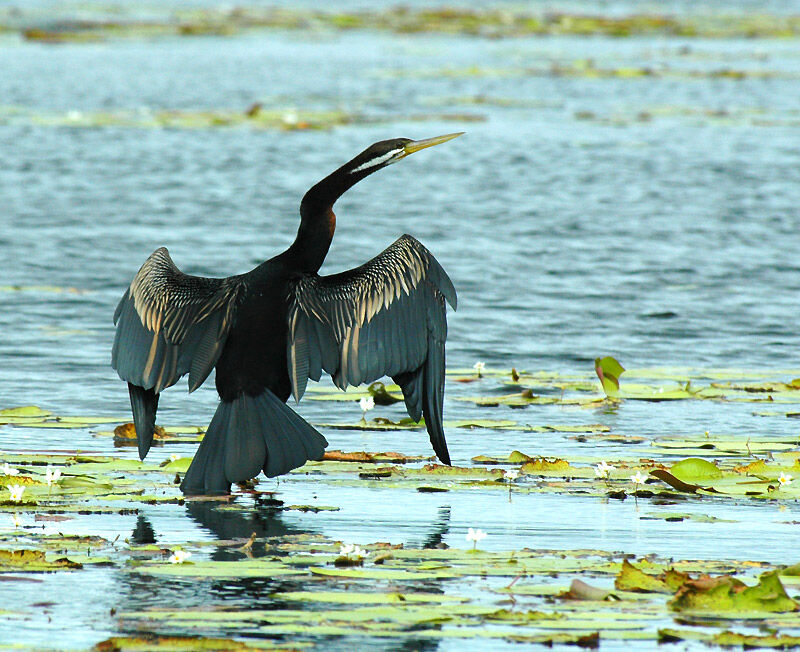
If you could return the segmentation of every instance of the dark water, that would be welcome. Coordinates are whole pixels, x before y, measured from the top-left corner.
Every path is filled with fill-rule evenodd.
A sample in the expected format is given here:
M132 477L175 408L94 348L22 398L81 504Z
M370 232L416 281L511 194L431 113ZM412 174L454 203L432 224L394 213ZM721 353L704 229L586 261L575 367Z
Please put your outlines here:
M266 32L227 38L172 39L49 46L0 36L0 286L22 286L0 290L0 407L36 404L60 414L128 414L127 392L109 365L113 307L141 263L156 247L166 244L178 266L190 273L220 276L243 272L286 247L295 236L298 200L310 185L376 140L400 136L422 138L463 129L466 136L369 177L339 201L336 235L324 274L358 265L408 231L433 250L459 290L459 311L450 315L449 366L470 367L479 359L489 366L586 373L597 355L613 354L628 367L678 366L781 370L800 367L797 305L800 294L800 90L796 41L563 38L492 40L430 35L291 33ZM693 525L690 534L662 521L641 521L633 506L570 497L570 519L564 521L564 497L530 495L508 503L504 495L447 496L396 493L391 513L380 498L356 489L315 486L305 478L289 478L278 487L285 502L340 505L339 513L285 516L269 527L313 531L356 542L391 540L420 545L431 535L461 546L466 526L488 530L487 549L595 547L680 557L753 558L790 562L797 537L785 522L797 517L797 507L690 505L683 511L735 515L735 524ZM671 404L626 404L615 413L573 412L547 407L490 415L534 424L602 422L620 434L696 434L705 430L754 436L795 432L793 421L754 418L752 406L678 402ZM377 121L321 131L279 131L244 128L156 129L67 126L63 117L118 111L245 109L255 101L280 110L341 110L369 116ZM116 631L107 607L121 599L135 606L155 606L169 596L147 595L112 572L96 569L67 578L45 578L52 591L95 591L99 603L77 615L71 605L54 606L54 623L73 622L64 645L86 646ZM448 434L455 464L465 464L477 453L504 454L515 448L547 456L577 452L581 447L557 433L459 431ZM84 448L111 454L111 442L84 431L37 430L0 426L0 450ZM205 424L217 405L212 382L188 399L177 387L162 397L160 416L165 423ZM326 432L334 448L428 452L422 434ZM158 507L145 515L164 544L220 535L178 508ZM663 74L632 78L552 75L549 69L591 59L599 70L647 65ZM0 631L0 641L49 646L58 628L39 617ZM69 531L128 536L137 524L134 516L70 522ZM297 410L316 422L359 417L356 405L303 402ZM446 402L449 418L487 414L465 403ZM153 451L154 459L193 451L189 445ZM725 68L750 72L738 80L713 74ZM465 123L439 114L466 114L480 120ZM0 605L18 591L0 585Z

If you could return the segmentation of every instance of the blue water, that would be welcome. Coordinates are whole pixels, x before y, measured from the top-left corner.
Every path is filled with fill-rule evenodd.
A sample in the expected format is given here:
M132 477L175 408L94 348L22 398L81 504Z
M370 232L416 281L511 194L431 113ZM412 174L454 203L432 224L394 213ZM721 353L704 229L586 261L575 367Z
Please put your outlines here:
M595 356L612 354L630 368L653 366L780 370L800 367L796 308L800 294L800 90L796 41L572 38L493 40L446 36L269 31L234 36L48 45L0 35L0 407L37 404L59 414L128 415L127 391L109 366L113 308L138 267L155 248L166 244L177 264L188 273L222 276L246 271L286 247L295 235L299 199L310 185L376 140L401 136L420 138L464 130L465 136L363 180L339 201L337 232L323 274L358 266L407 231L427 245L451 276L459 292L459 311L449 315L448 366L471 367L478 359L492 367L590 374ZM752 558L794 563L796 506L694 503L678 509L734 518L731 524L679 524L639 519L649 506L532 493L508 502L502 491L468 496L394 492L392 511L386 512L382 494L325 485L294 475L277 487L284 502L339 505L341 512L284 515L268 526L363 542L389 540L419 545L437 531L450 545L462 545L465 528L478 525L490 533L485 546L498 549L595 547L686 558ZM704 431L749 436L793 434L794 420L753 416L754 406L700 402L626 403L616 410L571 411L548 406L490 412L447 399L446 418L510 418L527 424L603 422L619 435L693 435ZM258 100L267 109L343 111L369 116L373 121L320 131L281 131L234 128L171 129L67 126L69 113L243 110ZM85 647L119 630L107 609L123 598L128 608L158 605L168 598L139 593L117 572L95 569L81 574L45 577L41 588L58 592L95 591L100 597L83 613L60 601L53 615L73 620L63 645ZM626 451L618 445L578 444L564 434L456 430L447 434L454 463L465 465L477 453L504 455L514 449L545 455ZM86 430L41 430L0 426L0 450L86 450L134 456ZM222 535L176 506L150 508L145 515L162 545ZM162 423L203 425L216 407L212 382L190 397L178 387L163 395L159 415ZM429 453L423 434L337 432L325 432L333 448ZM0 641L49 646L58 627L37 614L21 626L0 625ZM549 71L589 59L601 70L647 65L658 74L633 78L558 76ZM71 531L130 536L136 516L77 519L62 526ZM304 401L297 410L314 422L357 420L357 406ZM709 74L727 68L765 74L734 81ZM192 454L192 445L153 450L156 462L171 453ZM19 588L0 585L0 606ZM452 386L449 397L479 391ZM401 409L391 407L380 415L399 418ZM457 113L476 121L448 119Z

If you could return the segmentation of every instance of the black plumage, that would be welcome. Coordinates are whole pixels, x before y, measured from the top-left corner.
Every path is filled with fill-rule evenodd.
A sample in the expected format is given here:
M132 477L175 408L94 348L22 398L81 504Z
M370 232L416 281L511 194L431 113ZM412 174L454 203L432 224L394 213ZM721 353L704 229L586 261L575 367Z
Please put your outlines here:
M420 141L401 139L378 142L311 188L300 203L301 222L296 239L290 248L246 274L219 279L197 277L181 273L163 247L149 256L124 294L113 317L117 326L111 364L128 384L141 459L151 447L159 394L188 373L190 392L200 386L215 367L220 404L181 486L186 494L228 493L232 482L250 479L263 470L270 478L322 457L327 440L284 403L292 393L299 402L309 379L317 381L325 371L341 389L389 375L401 386L409 415L416 420L424 417L434 451L443 463L450 463L442 422L446 334L446 302L456 308L456 293L451 280L430 252L414 238L406 234L365 265L331 276L318 276L336 227L332 206L345 191L364 177L418 150L450 140L459 133Z

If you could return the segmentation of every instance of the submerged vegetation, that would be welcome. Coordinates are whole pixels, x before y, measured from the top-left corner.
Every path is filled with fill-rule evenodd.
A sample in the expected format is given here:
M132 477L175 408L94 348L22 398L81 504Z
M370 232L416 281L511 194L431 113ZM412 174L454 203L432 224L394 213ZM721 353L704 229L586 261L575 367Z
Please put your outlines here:
M329 31L376 30L404 34L427 33L498 38L533 36L581 36L642 37L669 36L685 38L795 38L800 36L800 15L743 14L675 15L638 13L629 15L615 16L561 12L536 12L492 8L474 9L447 7L437 8L399 8L352 11L329 11L294 8L237 7L220 9L186 9L145 16L98 11L99 16L92 18L81 12L80 17L66 16L60 20L37 21L35 16L8 12L0 15L0 31L16 32L28 40L50 42L83 42L119 38L154 38L192 36L229 36L249 31L271 29Z

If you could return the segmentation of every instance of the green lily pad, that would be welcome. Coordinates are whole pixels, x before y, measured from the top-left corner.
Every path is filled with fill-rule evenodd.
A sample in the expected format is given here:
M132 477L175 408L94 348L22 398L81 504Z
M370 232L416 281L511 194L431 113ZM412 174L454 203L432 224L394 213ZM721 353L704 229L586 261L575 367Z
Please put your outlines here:
M467 598L441 593L420 593L416 592L394 593L370 592L356 592L350 590L346 591L287 592L272 595L273 599L280 600L297 601L311 603L364 604L403 604L426 603L443 603L466 602Z
M183 650L196 651L212 650L223 652L235 652L250 650L268 649L272 647L260 644L250 645L238 640L192 636L171 636L152 634L144 636L117 636L106 639L98 643L93 649L99 652L121 651L126 652L147 652L151 650L159 651L178 652Z
M717 479L722 477L722 471L713 463L701 458L689 458L675 463L671 466L670 470L673 475L684 482L690 483L705 482Z
M269 577L300 575L308 574L306 571L288 566L284 564L264 559L248 559L234 562L201 561L197 562L173 563L166 562L158 563L145 562L132 564L128 567L131 572L152 575L175 577L226 578Z
M0 410L0 419L8 417L35 418L44 418L49 416L53 413L36 406L21 406L23 407L8 408Z
M613 398L619 396L620 385L619 380L620 375L625 371L624 367L614 358L610 356L602 358L596 358L594 363L596 373L607 396Z

